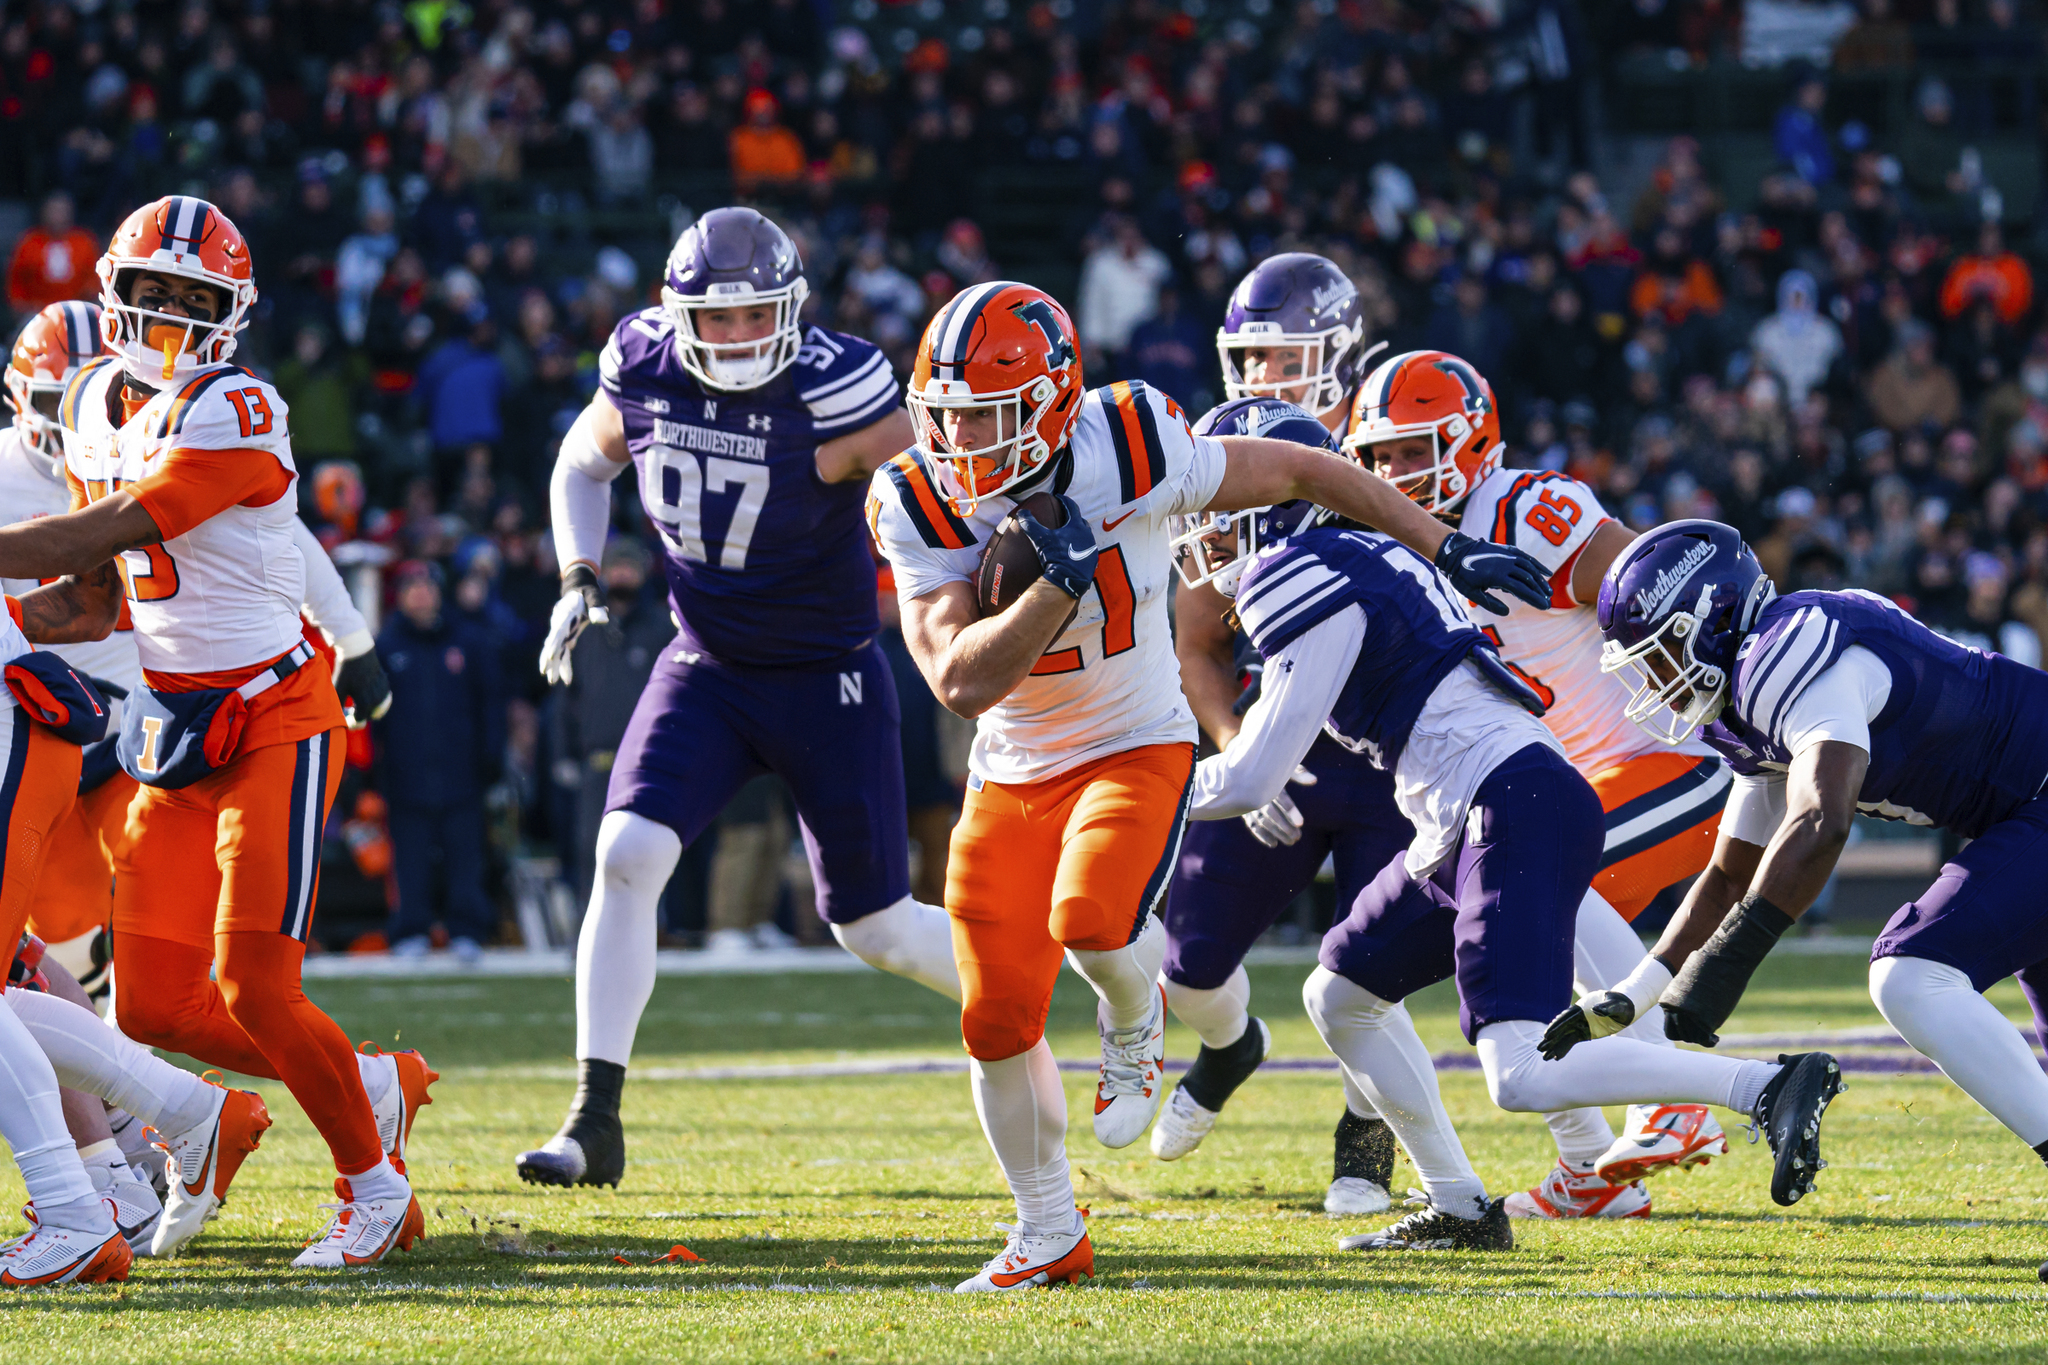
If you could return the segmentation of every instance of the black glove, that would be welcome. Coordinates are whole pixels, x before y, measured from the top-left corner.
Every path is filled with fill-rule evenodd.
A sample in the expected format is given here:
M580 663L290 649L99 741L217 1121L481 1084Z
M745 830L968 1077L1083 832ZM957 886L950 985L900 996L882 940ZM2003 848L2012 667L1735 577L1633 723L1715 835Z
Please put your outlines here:
M1047 528L1020 505L1011 513L1018 527L1026 536L1039 556L1045 579L1077 602L1085 594L1094 578L1097 556L1092 530L1075 502L1064 494L1053 494L1065 511L1065 521L1057 528Z
M1585 997L1556 1016L1549 1024L1539 1043L1539 1052L1547 1060L1561 1060L1576 1044L1620 1032L1635 1021L1636 1013L1633 1001L1626 995L1616 991L1602 991Z
M1730 910L1711 938L1687 960L1659 1001L1665 1011L1665 1031L1669 1039L1712 1047L1718 1042L1718 1030L1734 1010L1757 966L1794 921L1764 898L1752 894Z
M1441 544L1432 561L1461 593L1495 615L1507 615L1509 608L1492 595L1489 590L1503 590L1543 610L1552 606L1549 578L1537 560L1517 548L1484 542L1454 531Z
M381 719L389 710L393 698L389 682L374 649L365 653L338 661L333 684L343 703L346 722L350 729L362 729L372 720Z

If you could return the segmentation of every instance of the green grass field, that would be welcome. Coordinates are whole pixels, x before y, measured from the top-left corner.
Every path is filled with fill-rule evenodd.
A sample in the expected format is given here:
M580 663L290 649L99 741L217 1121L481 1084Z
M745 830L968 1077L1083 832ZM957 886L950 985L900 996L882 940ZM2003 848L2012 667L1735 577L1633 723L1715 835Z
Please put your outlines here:
M0 1329L18 1358L62 1360L513 1359L1155 1361L2039 1361L2048 1357L2048 1296L2034 1274L2048 1247L2048 1176L2027 1149L1938 1076L1855 1076L1827 1123L1828 1170L1817 1192L1789 1212L1769 1203L1765 1149L1742 1145L1707 1170L1658 1182L1655 1218L1626 1224L1519 1225L1515 1252L1364 1257L1335 1252L1335 1235L1360 1229L1319 1212L1341 1092L1334 1074L1270 1072L1249 1082L1200 1153L1173 1166L1096 1146L1086 1123L1088 1076L1069 1074L1073 1153L1102 1274L1083 1288L966 1298L942 1293L995 1251L993 1220L1011 1216L959 1074L710 1079L689 1071L880 1058L958 1058L956 1023L937 998L892 978L868 974L662 980L644 1024L626 1109L633 1164L620 1191L543 1191L517 1183L509 1158L552 1132L571 1090L572 1000L567 981L327 982L313 991L355 1036L422 1048L444 1076L414 1135L412 1171L428 1213L430 1241L370 1272L293 1272L287 1261L318 1226L332 1173L309 1126L279 1085L262 1086L277 1122L210 1231L175 1263L140 1262L127 1285L30 1293L0 1300ZM1882 1026L1864 992L1860 959L1804 957L1769 963L1730 1030L1755 1033ZM1553 1157L1542 1122L1493 1110L1476 1071L1447 1071L1444 1093L1482 1175L1497 1193L1534 1182ZM1299 967L1255 971L1254 1008L1273 1023L1278 1058L1326 1056L1298 1006ZM1054 1003L1053 1044L1064 1059L1093 1057L1092 996L1069 976ZM1432 1049L1462 1052L1451 996L1440 987L1413 1003ZM703 1257L697 1264L650 1263L677 1243ZM1192 1035L1175 1028L1169 1055L1190 1056ZM2009 984L1995 998L2018 1018L2023 1008Z

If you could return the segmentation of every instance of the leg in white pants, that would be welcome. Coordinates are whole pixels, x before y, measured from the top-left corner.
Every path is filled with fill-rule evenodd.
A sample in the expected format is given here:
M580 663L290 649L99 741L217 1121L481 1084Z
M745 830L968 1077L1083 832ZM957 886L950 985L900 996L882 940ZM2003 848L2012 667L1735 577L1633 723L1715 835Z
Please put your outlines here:
M598 865L591 901L580 931L577 964L577 1059L595 1058L624 1066L630 1059L637 1025L654 988L657 902L682 853L681 840L669 827L629 811L613 811L602 817L596 849Z
M1558 1061L1544 1060L1537 1049L1545 1024L1524 1020L1492 1023L1477 1031L1477 1049L1494 1103L1507 1111L1545 1113L1579 1106L1660 1102L1715 1104L1749 1114L1769 1079L1780 1069L1776 1064L1732 1059L1670 1047L1659 1047L1619 1035L1579 1045Z
M1219 987L1205 989L1175 983L1161 971L1158 981L1175 1016L1195 1032L1206 1047L1219 1050L1235 1044L1244 1034L1249 1025L1248 1007L1250 988L1248 975L1240 963Z
M1030 1233L1056 1233L1068 1230L1076 1214L1069 1163L1063 1146L1067 1122L1066 1103L1056 1061L1043 1038L1020 1055L994 1061L970 1060L974 1107L1017 1205L1021 1225Z
M953 949L951 920L943 908L920 903L907 895L893 905L848 923L830 925L838 943L873 967L917 982L957 1002L963 998Z
M1383 999L1318 965L1303 986L1303 1000L1313 1024L1344 1069L1347 1083L1359 1087L1413 1159L1432 1207L1475 1218L1483 1211L1485 1187L1472 1167L1442 1103L1433 1062L1404 1006Z
M10 990L3 998L50 1063L60 1083L132 1113L164 1133L179 1133L209 1116L218 1092L195 1075L165 1061L105 1024L93 1011L40 991Z
M1949 965L1912 957L1882 957L1871 963L1870 994L1882 1014L1914 1049L1934 1061L1946 1076L2031 1147L2048 1141L2048 1081L2023 1035L1972 984L1966 973Z
M96 1198L94 1188L63 1118L58 1081L51 1064L14 1011L0 1009L0 1133L9 1145L39 1215L48 1220L54 1212L56 1225L94 1231L102 1222L111 1230L111 1221Z
M1099 996L1106 1027L1112 1030L1126 1030L1137 1027L1151 1018L1159 992L1157 981L1166 950L1166 932L1162 921L1148 913L1146 925L1134 942L1112 950L1067 949L1066 957Z

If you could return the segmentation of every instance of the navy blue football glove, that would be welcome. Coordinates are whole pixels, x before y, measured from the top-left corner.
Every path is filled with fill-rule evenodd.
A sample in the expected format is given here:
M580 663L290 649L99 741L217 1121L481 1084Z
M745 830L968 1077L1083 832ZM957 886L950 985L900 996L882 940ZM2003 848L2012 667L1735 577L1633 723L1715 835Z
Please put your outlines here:
M1434 557L1434 564L1462 594L1495 615L1506 615L1510 609L1491 594L1490 590L1502 590L1542 610L1551 607L1550 580L1537 560L1517 548L1480 541L1454 531L1442 543Z
M1047 528L1020 505L1013 510L1012 517L1038 554L1045 579L1077 602L1086 593L1096 573L1097 552L1091 528L1074 501L1063 494L1053 494L1065 511L1065 520L1059 528Z

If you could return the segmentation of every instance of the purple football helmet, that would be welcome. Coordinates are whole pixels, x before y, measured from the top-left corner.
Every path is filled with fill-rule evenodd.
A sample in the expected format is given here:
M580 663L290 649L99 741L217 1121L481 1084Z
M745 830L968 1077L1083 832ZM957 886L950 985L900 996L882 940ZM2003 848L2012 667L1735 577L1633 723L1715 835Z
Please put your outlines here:
M1603 637L1601 671L1620 675L1632 694L1624 714L1652 735L1673 745L1687 741L1700 726L1713 722L1726 702L1740 644L1776 591L1754 555L1732 527L1708 520L1682 520L1658 527L1629 544L1606 571L1597 596L1596 618Z
M1299 500L1268 507L1178 515L1169 519L1170 546L1181 580L1192 589L1212 582L1225 597L1232 597L1245 566L1258 550L1291 536L1315 510L1313 504ZM1199 436L1253 436L1317 446L1335 453L1338 441L1319 419L1297 404L1268 397L1234 398L1206 412L1191 428Z
M1318 417L1346 403L1366 372L1365 324L1358 289L1334 263L1316 254L1295 252L1269 256L1244 277L1233 293L1216 340L1228 398L1265 397L1292 399ZM1265 358L1257 379L1247 378L1248 352L1268 352L1278 349L1298 349L1301 366L1292 376L1275 374L1286 366L1276 358Z
M726 207L707 212L681 234L668 259L661 303L677 329L679 360L685 370L709 388L742 392L763 386L794 363L803 345L799 313L809 292L800 255L793 241L781 228L750 207ZM706 342L698 333L695 316L699 310L762 307L774 309L773 330L762 336L738 342Z

